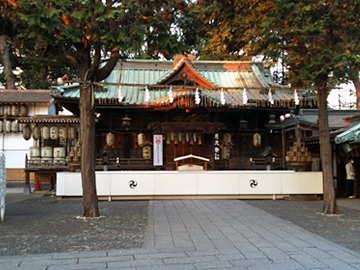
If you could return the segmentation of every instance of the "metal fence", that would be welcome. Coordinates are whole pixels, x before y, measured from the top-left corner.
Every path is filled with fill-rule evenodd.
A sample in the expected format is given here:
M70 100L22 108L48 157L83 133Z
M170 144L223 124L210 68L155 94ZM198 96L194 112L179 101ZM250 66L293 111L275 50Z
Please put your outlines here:
M4 219L5 209L5 205L6 187L6 169L5 165L6 159L5 154L4 152L0 152L0 203L1 221L5 220Z

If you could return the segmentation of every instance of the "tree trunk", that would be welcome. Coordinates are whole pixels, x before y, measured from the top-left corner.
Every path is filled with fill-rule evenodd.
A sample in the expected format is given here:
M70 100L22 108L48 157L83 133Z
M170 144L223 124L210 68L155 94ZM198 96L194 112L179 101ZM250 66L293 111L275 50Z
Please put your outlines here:
M4 35L1 35L0 38L0 52L4 69L4 75L6 84L5 88L8 89L15 89L15 79L12 70L8 48L6 38Z
M83 192L83 208L82 217L99 217L98 201L95 182L95 153L94 149L95 141L95 121L93 101L93 95L92 86L83 83L80 87L80 122L81 144L81 172Z
M327 89L327 75L321 76L314 81L316 85L318 93L318 113L319 127L320 153L322 169L323 179L323 205L322 214L339 214L336 201L334 184L333 180L332 161L332 150L330 141L329 126L327 104L327 98L328 94Z
M356 109L360 110L360 80L358 75L354 75L356 76L352 76L352 78L351 78L355 87L356 91Z

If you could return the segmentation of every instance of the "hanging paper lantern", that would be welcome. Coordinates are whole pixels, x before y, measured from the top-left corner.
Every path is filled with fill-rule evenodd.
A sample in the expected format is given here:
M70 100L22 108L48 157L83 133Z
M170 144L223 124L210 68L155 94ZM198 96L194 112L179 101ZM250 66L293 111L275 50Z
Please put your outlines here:
M68 135L68 131L66 127L65 128L64 126L60 128L59 131L59 138L62 140L66 140Z
M193 134L191 134L189 135L190 139L190 145L192 146L194 143L194 138Z
M18 123L16 119L15 122L14 120L11 124L11 131L15 133L19 131Z
M169 144L167 145L171 144L171 135L169 132L166 136L166 144Z
M178 134L176 133L174 133L174 144L176 144L177 146L178 142Z
M151 159L152 154L151 147L152 146L144 146L143 149L143 158L149 160L147 159Z
M141 133L139 133L137 137L138 143L139 146L142 147L144 146L145 142L145 134Z
M49 139L50 137L50 128L47 126L43 126L41 129L41 138L45 140Z
M222 158L227 160L228 159L230 158L230 148L227 146L223 146L221 150L221 154Z
M183 134L182 133L178 133L178 138L179 142L183 141Z
M4 125L2 120L0 120L0 132L3 132L3 125Z
M25 140L29 140L31 137L31 130L29 126L25 126L23 129L22 134L23 132L23 137Z
M7 133L11 132L11 121L7 120L5 121L4 122L4 131Z
M9 116L11 113L11 106L10 105L6 105L2 108L4 108L3 113L4 116Z
M107 146L112 147L113 147L114 143L114 141L115 137L113 133L109 132L106 136L106 140Z
M54 126L53 125L50 129L50 139L55 140L57 140L59 135L58 127Z
M19 132L22 132L25 126L25 124L23 123L19 123L18 127L19 125Z
M19 116L20 112L19 111L19 106L17 105L12 105L11 108L11 115L14 116Z
M3 105L0 105L0 116L3 116L4 114L4 109Z
M68 132L68 138L71 140L75 140L76 138L76 131L75 127L69 127Z
M198 145L202 145L203 141L202 143L203 140L202 135L199 135L198 138Z
M256 132L253 136L253 144L255 147L259 147L261 144L261 135L257 133Z
M19 109L20 111L20 115L23 116L27 116L28 112L28 109L26 105L21 105Z
M231 144L231 134L230 133L226 133L225 135L224 133L223 139L224 143L229 144Z
M32 131L32 135L34 140L39 140L41 135L41 132L39 127L38 126L34 126Z

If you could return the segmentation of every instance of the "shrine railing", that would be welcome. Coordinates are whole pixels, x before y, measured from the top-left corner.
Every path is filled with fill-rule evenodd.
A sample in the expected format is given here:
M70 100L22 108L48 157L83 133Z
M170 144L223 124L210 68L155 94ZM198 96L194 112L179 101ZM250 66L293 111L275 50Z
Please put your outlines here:
M95 167L96 165L96 170L104 170L105 167L109 170L150 170L154 169L153 164L153 159L147 160L143 158L110 158L107 160L101 159L96 159Z

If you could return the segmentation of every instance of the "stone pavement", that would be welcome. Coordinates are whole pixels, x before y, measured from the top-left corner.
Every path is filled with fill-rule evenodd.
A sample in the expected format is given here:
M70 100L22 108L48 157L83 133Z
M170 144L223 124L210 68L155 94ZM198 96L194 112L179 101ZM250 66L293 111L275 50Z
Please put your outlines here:
M37 270L92 269L134 269L138 270L205 269L216 269L263 270L281 269L285 270L296 269L342 269L360 269L360 254L333 243L317 235L311 233L291 223L271 215L242 201L236 200L169 200L165 201L150 201L148 232L145 246L140 249L97 251L81 251L77 252L35 255L0 257L0 270L17 269Z

